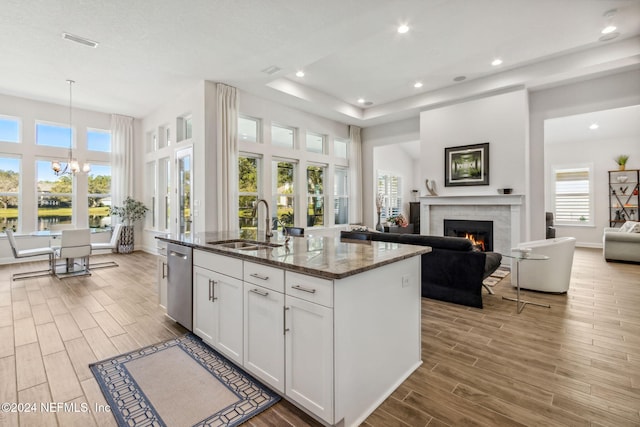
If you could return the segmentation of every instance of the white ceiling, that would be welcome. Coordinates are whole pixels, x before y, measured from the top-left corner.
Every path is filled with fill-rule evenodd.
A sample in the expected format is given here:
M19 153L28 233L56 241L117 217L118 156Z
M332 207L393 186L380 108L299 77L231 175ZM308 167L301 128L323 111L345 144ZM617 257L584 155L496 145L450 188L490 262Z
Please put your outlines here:
M421 109L458 99L518 86L536 88L599 73L608 73L640 65L640 0L206 0L178 1L156 0L3 0L0 15L0 93L62 104L68 104L67 79L74 79L74 106L98 111L143 117L203 80L223 82L263 97L336 120L366 126L416 115ZM607 20L603 15L609 9L618 9L613 19L620 35L614 41L598 42ZM100 42L96 49L61 39L62 31ZM402 36L395 31L399 23L407 23L411 30ZM260 71L275 65L282 70L270 75ZM357 103L359 96L374 104L365 108ZM497 68L489 64L497 56L505 62ZM468 78L460 84L452 80L461 74ZM416 79L425 83L419 90L412 87ZM300 68L307 74L301 79L294 75Z

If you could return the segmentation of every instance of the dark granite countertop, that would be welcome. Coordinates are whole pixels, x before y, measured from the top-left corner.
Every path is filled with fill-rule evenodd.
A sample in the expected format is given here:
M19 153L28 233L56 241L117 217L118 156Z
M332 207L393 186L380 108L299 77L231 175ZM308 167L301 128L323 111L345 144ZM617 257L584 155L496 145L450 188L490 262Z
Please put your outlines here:
M206 232L189 235L167 235L155 237L160 240L254 262L280 267L286 270L294 271L328 279L339 279L408 258L430 252L431 247L382 242L368 242L362 243L342 242L339 237L327 237L311 236L291 237L287 246L281 237L272 237L269 243L278 246L251 250L244 250L221 247L220 244L240 239L244 239L255 242L264 242L264 238L257 238L255 232L236 232Z

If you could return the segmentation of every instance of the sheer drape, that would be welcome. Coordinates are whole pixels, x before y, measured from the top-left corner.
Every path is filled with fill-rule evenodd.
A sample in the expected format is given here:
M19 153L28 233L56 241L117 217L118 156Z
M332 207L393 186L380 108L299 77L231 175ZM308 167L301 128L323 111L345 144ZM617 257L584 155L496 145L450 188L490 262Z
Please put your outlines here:
M237 135L238 109L238 98L236 88L218 83L217 88L217 152L219 161L217 173L218 189L218 215L217 222L218 230L226 230L233 231L238 229L237 215L238 211L237 191L236 187L238 150Z
M354 126L349 126L350 142L349 164L350 180L350 192L349 223L356 224L362 223L363 218L362 213L362 158L361 149L362 145L361 138L361 128Z
M134 138L133 118L124 116L112 114L111 119L111 140L112 144L111 155L112 176L111 187L112 206L121 206L127 196L134 196L133 174L134 160L133 148Z

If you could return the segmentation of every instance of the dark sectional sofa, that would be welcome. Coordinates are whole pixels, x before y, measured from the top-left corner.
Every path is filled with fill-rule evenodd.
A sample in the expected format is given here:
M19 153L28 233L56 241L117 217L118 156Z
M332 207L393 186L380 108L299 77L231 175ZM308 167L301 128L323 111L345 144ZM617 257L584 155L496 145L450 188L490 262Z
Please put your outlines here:
M474 250L471 241L465 238L418 235L412 234L382 233L353 231L341 232L342 239L361 240L368 240L430 246L432 251L421 256L421 274L422 296L435 299L475 307L482 308L482 281L494 272L500 265L502 257L500 253L490 252L481 252Z

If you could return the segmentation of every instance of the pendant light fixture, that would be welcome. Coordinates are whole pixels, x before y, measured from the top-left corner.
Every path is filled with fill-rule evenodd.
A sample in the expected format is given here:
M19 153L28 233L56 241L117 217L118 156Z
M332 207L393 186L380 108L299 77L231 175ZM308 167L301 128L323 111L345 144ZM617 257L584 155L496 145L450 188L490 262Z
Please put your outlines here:
M80 166L77 160L73 156L73 150L72 152L73 142L72 97L72 87L75 82L74 80L67 80L69 87L69 144L68 159L63 169L59 161L52 161L51 167L57 177L65 174L74 175L80 172ZM85 163L82 168L82 172L86 173L90 172L91 168L89 163Z

